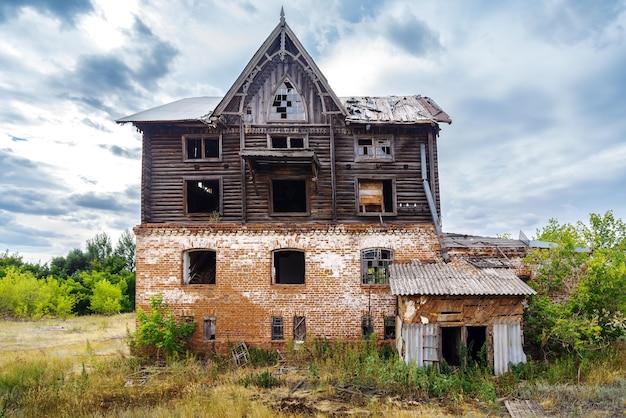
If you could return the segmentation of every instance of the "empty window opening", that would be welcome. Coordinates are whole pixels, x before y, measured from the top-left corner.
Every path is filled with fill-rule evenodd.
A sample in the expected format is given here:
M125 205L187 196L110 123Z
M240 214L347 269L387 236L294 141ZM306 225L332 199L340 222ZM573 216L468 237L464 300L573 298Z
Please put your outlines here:
M305 341L306 337L306 318L303 316L294 316L293 329L293 335L294 341Z
M200 180L189 180L185 181L186 186L187 213L205 213L220 212L220 179L202 179Z
M281 317L274 316L272 318L271 339L274 340L283 340L284 338L283 327L283 318Z
M372 316L366 315L362 317L361 326L362 337L366 339L370 337L374 332L374 321Z
M467 336L467 351L469 359L470 359L481 364L486 364L486 352L484 348L486 341L486 326L466 326Z
M183 265L185 270L184 279L184 284L215 284L216 280L216 252L207 250L195 250L185 252L184 255Z
M393 255L391 250L381 249L366 249L361 252L361 262L362 284L387 284L388 282L389 269L388 268L393 260Z
M220 141L219 137L189 137L184 137L184 142L186 149L185 155L187 160L220 159Z
M305 142L303 137L278 136L271 136L271 148L282 149L300 149L304 148L304 142Z
M212 316L214 317L205 317L204 320L204 330L203 337L204 335L204 340L215 340L216 332L216 317Z
M274 284L305 284L305 259L303 251L295 250L280 250L273 253Z
M388 160L392 159L391 144L391 139L387 138L382 139L376 138L357 138L357 158L365 160L372 159L379 159Z
M461 333L461 327L441 327L442 358L451 366L460 366Z
M306 181L302 179L287 179L275 180L277 179L271 181L272 207L272 212L282 214L295 213L299 214L303 213L307 213L307 192Z
M384 319L384 339L387 340L395 340L396 336L396 320L395 316L385 316Z
M381 180L362 180L362 179L358 181L358 202L359 213L364 214L368 213L372 214L387 213L395 213L393 182L391 179Z
M279 86L274 94L274 98L270 110L270 120L305 120L305 110L303 102L300 95L293 84L286 78L283 83Z

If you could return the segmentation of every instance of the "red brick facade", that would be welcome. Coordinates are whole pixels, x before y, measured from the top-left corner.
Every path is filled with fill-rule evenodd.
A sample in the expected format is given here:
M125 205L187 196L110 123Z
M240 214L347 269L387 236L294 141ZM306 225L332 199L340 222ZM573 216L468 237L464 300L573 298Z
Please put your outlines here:
M397 315L396 297L390 294L388 285L363 285L361 281L361 250L369 248L392 249L394 261L408 261L412 259L435 259L441 251L434 227L430 225L377 226L358 224L321 225L303 224L291 227L284 224L256 225L218 224L203 225L145 224L134 229L137 239L137 305L147 309L150 296L160 295L176 314L193 318L198 324L191 343L199 351L227 350L229 344L243 341L252 346L281 346L293 338L293 320L295 316L306 317L306 340L318 337L339 338L353 340L361 338L361 318L369 313L374 321L374 331L379 339L383 339L384 317ZM280 249L295 249L305 251L305 284L272 284L272 251ZM183 284L183 260L185 250L208 249L216 252L216 271L215 284ZM272 317L282 317L284 322L284 336L283 340L272 341ZM204 318L215 317L215 340L205 340L203 330Z

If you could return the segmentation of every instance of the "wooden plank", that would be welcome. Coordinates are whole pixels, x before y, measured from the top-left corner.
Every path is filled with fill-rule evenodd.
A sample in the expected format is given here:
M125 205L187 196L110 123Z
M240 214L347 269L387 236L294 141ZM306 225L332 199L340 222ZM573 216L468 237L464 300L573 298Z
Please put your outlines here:
M543 409L536 401L532 400L505 400L505 405L511 417L516 418L538 417L547 415Z

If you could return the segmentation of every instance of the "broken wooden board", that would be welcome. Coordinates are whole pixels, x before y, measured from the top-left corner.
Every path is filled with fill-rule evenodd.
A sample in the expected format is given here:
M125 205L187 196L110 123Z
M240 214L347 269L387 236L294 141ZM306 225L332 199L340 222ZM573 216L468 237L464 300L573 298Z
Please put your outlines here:
M531 400L505 400L505 405L511 417L516 418L521 418L536 417L547 416L545 412L541 406L535 401Z

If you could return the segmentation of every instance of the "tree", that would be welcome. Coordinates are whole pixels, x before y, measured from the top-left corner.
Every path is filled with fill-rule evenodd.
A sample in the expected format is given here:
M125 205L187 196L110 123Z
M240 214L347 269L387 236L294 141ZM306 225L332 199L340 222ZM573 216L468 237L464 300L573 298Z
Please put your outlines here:
M572 352L584 357L589 351L599 349L626 335L626 321L623 314L626 309L626 234L626 225L609 211L603 216L591 213L589 226L579 221L576 226L568 224L562 225L552 218L547 227L539 231L536 238L553 243L550 250L535 249L525 261L533 268L534 274L529 284L537 291L525 313L525 334L528 340L543 350L544 356L555 355L564 352Z
M125 264L124 266L127 271L134 272L135 270L135 256L136 246L135 241L134 234L128 230L125 230L121 235L117 243L114 251L114 255L119 258L124 260Z
M122 287L125 287L125 282L121 282L117 285L112 284L108 280L104 279L95 283L93 287L93 293L90 302L90 309L92 312L106 315L112 315L121 312L122 306L123 292Z

